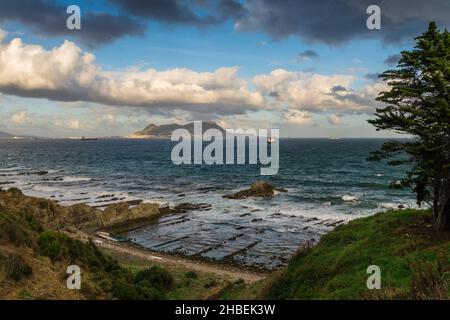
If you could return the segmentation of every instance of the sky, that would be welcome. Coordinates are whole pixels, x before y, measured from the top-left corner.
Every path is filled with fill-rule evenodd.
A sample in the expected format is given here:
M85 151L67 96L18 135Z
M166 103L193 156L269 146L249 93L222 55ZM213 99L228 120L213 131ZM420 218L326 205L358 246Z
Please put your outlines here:
M374 100L387 87L377 76L385 70L396 67L401 51L413 49L415 37L425 31L429 22L435 20L441 29L450 27L450 0L274 0L108 0L92 1L0 0L0 130L16 134L47 137L124 136L140 130L149 124L185 123L196 120L214 121L226 128L279 128L282 137L332 137L351 138L396 136L391 132L378 132L367 122L380 104ZM68 5L77 5L81 12L81 30L69 30L66 25ZM378 5L381 10L381 29L368 30L366 22L370 15L366 11L369 5Z

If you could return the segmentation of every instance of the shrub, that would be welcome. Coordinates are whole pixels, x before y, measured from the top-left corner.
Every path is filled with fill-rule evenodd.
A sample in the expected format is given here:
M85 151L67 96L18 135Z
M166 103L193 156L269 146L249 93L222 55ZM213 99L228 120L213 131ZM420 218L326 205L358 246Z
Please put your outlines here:
M218 282L214 279L208 279L206 283L204 284L204 288L212 288L217 286L218 284Z
M141 281L136 284L136 288L139 294L141 299L152 300L158 300L165 299L166 297L164 293L160 290L156 288L147 280L142 280L144 281Z
M19 189L15 187L12 187L8 189L7 192L16 194L21 195L22 193L23 192Z
M56 261L62 260L69 257L69 247L67 246L67 242L64 236L51 232L47 231L42 233L39 237L39 250L41 254L50 258L53 262Z
M117 298L121 300L138 300L140 296L136 289L137 288L133 285L122 281L117 281L113 286L112 290L112 294Z
M434 263L428 263L416 264L411 265L412 274L411 275L411 298L415 300L442 300L448 298L448 287L446 282L438 265L437 268Z
M19 214L10 213L6 211L0 210L0 243L10 244L9 243L19 246L35 247L36 237L34 233L30 230L30 226L20 218Z
M20 255L16 254L13 254L8 257L7 257L5 266L6 268L6 274L8 278L13 280L17 282L21 280L25 277L32 275L32 269Z
M39 250L42 255L50 257L53 262L57 261L68 260L73 263L76 263L86 267L92 271L99 271L112 272L117 269L117 270L121 269L116 261L105 255L91 242L86 244L78 240L72 239L62 234L49 231L45 231L39 237Z
M167 291L173 286L174 280L171 274L166 270L158 266L154 266L149 269L143 270L137 273L135 280L136 285L142 281L147 281L153 287L158 289L162 291Z
M185 277L189 279L196 279L198 278L198 274L196 272L192 271L189 271L185 273Z

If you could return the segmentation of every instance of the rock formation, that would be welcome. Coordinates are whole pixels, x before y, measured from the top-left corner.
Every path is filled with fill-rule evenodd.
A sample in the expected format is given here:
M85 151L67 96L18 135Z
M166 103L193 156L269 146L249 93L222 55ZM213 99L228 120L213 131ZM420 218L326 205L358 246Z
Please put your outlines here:
M230 199L244 199L250 197L274 197L275 191L284 192L288 191L285 189L279 189L274 187L270 184L266 182L262 181L257 181L251 185L251 189L246 189L233 194L225 195L224 194L223 198Z

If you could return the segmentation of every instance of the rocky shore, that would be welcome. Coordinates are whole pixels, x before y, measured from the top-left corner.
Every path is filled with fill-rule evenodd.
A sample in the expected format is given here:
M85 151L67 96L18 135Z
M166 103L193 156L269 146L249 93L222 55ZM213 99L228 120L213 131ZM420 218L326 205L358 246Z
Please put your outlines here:
M14 188L0 191L0 206L12 212L21 212L26 211L34 217L46 228L53 230L71 232L81 231L89 233L97 231L124 232L148 224L165 215L176 213L185 213L192 210L209 210L210 205L202 203L198 204L183 203L174 207L160 207L160 205L155 203L141 203L135 204L127 202L117 203L108 206L103 210L89 206L85 204L77 204L70 206L61 206L56 201L32 197L24 195L21 190Z

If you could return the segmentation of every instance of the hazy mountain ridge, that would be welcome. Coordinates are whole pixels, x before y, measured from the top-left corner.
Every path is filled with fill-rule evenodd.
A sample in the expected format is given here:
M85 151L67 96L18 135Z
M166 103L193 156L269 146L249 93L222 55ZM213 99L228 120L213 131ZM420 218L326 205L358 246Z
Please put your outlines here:
M6 132L0 131L0 139L12 139L14 136Z
M0 140L20 140L35 139L35 137L29 136L15 135L2 131L0 131Z

